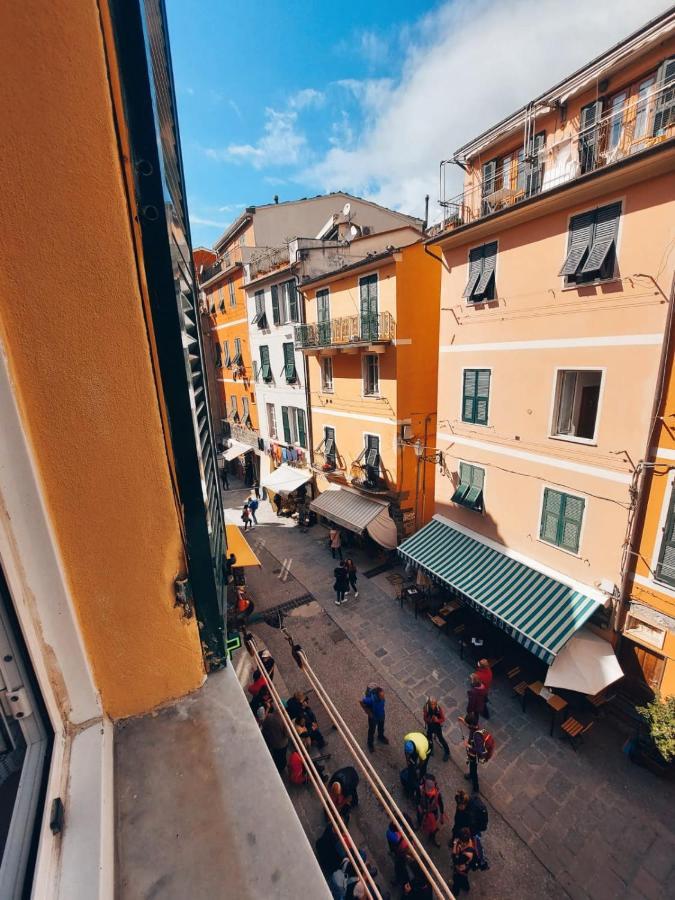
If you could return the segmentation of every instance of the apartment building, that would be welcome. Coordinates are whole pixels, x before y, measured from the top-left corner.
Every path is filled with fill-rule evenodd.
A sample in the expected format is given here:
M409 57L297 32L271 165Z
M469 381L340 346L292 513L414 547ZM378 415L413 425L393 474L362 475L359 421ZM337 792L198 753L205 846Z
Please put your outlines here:
M311 503L312 509L325 519L361 536L367 534L378 544L390 549L433 513L433 461L426 449L434 444L436 425L436 356L428 351L438 340L440 266L427 254L418 234L406 229L386 236L386 246L326 274L314 275L300 282L308 321L295 327L295 345L306 357L309 383L309 410L314 469L319 496Z
M289 485L301 478L310 479L310 432L307 371L302 351L294 342L296 325L306 322L305 297L299 282L318 273L359 260L391 244L392 240L420 240L423 223L418 219L383 208L371 202L343 195L331 195L332 211L316 231L296 237L283 246L259 253L247 264L245 277L256 395L260 418L260 437L263 443L264 455L261 461L262 484L280 464L286 463L305 470L305 474L291 479ZM276 475L269 485L274 488L282 475Z
M2 206L3 261L0 297L0 607L0 897L93 900L157 895L222 896L224 883L231 897L330 895L227 656L223 562L226 549L201 338L164 8L160 0L84 4L59 1L49 11L34 1L6 6L0 38L0 96L7 136L0 163L5 201ZM246 748L247 778L241 779L241 746ZM27 264L40 244L40 266ZM244 838L255 832L256 847Z
M593 633L615 644L627 579L626 552L641 471L651 440L653 401L665 352L664 333L672 298L675 207L675 15L671 10L458 150L451 159L466 173L461 195L444 200L446 221L428 247L442 263L437 446L444 464L436 482L436 514L433 522L402 546L401 552L550 666L585 622Z

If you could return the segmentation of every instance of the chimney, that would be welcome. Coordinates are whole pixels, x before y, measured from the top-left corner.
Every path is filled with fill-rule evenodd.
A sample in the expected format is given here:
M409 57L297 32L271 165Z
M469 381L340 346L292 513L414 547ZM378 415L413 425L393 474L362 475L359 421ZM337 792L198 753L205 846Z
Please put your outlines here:
M274 196L274 203L277 204L279 203L279 197L276 193Z
M426 230L428 226L429 210L429 200L430 198L428 193L425 197L425 215L423 227L423 231L427 231Z

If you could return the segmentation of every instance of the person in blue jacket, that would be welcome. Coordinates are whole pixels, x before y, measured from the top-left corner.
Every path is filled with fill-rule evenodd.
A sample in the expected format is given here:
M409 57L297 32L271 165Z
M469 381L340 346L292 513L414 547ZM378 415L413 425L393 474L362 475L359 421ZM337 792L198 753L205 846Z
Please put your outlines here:
M374 740L376 729L379 742L385 744L390 744L384 733L385 723L385 699L384 690L379 687L369 687L361 701L361 706L368 716L368 731L367 744L370 751L374 752Z

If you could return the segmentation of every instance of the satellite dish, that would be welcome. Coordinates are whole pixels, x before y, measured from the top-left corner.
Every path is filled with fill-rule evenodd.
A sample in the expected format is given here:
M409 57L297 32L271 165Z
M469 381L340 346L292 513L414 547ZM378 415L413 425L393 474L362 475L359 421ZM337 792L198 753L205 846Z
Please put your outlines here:
M359 230L357 226L353 225L351 225L350 229L351 237L355 237L359 234Z
M351 206L349 202L346 202L344 206L342 211L344 216L348 216L351 210Z

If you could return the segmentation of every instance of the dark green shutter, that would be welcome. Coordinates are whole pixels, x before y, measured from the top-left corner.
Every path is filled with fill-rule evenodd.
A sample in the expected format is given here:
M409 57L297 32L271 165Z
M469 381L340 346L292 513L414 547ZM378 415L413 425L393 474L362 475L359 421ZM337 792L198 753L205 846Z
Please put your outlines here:
M289 320L292 322L298 322L298 300L296 284L294 280L287 281L288 310Z
M463 387L462 412L462 421L473 423L475 419L476 374L476 370L470 369L464 370Z
M587 259L580 271L583 275L595 274L599 275L603 266L613 252L618 231L619 220L621 212L621 202L596 209L593 241Z
M671 586L675 587L675 489L673 489L671 495L670 504L666 523L664 529L656 572L656 576L658 580L666 583Z
M596 168L599 131L598 123L602 115L602 101L598 100L583 107L580 112L579 133L579 154L582 174L591 171Z
M653 136L658 136L664 133L667 128L675 122L675 57L671 57L663 62L658 71L656 84L656 88L659 92L656 99L653 132Z
M547 488L544 490L544 498L540 528L540 538L545 541L554 544L558 544L558 539L559 523L562 517L562 502L563 496L560 492Z
M470 488L471 476L471 466L464 463L460 462L459 471L459 482L451 498L451 502L462 504L464 499Z
M563 495L563 512L562 521L560 525L558 542L560 546L574 553L578 552L583 514L585 503L583 499L572 495Z
M373 274L365 277L360 280L360 301L361 323L361 340L375 340L378 336L378 283L377 275Z
M284 443L291 444L291 435L289 417L289 409L285 406L281 406L282 418L282 422L284 438Z
M283 346L284 359L285 375L287 382L291 382L295 381L296 377L294 350L294 343L284 343Z
M559 273L562 276L573 276L578 270L585 258L592 241L595 218L595 211L591 211L573 217L570 221L568 249L565 261Z
M318 336L320 345L325 346L330 344L331 335L330 320L329 295L328 289L324 289L316 292L317 308Z
M480 424L487 425L488 419L489 394L490 380L490 369L477 370L476 385L475 410L475 423Z
M261 374L263 381L269 381L271 378L271 373L269 349L266 345L261 345L260 348L261 370Z
M297 420L298 442L300 446L306 449L307 447L306 424L304 410L297 408L296 411Z
M273 324L280 324L280 312L279 308L278 285L272 285L271 290L272 309L273 319Z
M475 287L474 294L475 298L488 299L492 295L496 264L497 250L497 241L483 245L482 250L483 257L482 264L482 273Z
M462 296L466 298L471 298L482 273L483 261L483 257L484 245L470 250L469 255L469 274L467 284Z

